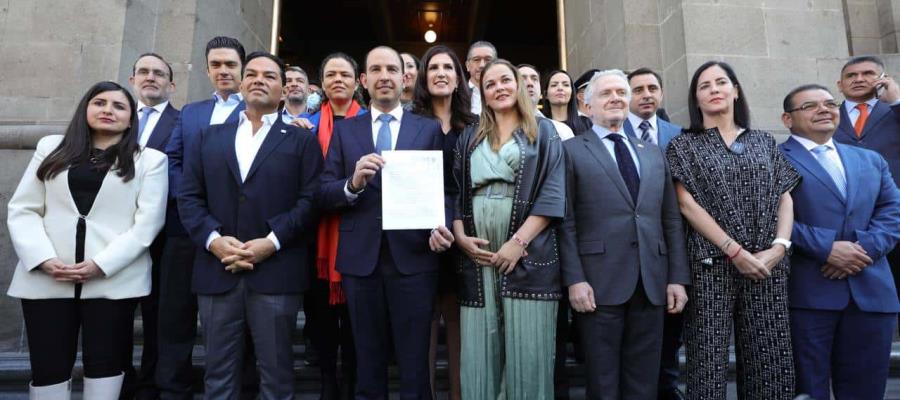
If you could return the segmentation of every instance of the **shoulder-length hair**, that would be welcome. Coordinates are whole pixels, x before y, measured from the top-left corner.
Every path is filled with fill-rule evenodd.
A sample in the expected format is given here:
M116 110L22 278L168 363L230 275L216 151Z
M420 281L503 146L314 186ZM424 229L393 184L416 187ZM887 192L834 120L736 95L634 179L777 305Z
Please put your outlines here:
M564 74L568 79L570 84L571 90L570 98L566 105L566 121L562 121L573 130L573 132L578 133L589 128L583 122L578 114L576 94L577 91L574 85L574 82L570 74L564 70L558 69L546 74L546 78L543 83L544 95L541 101L541 107L545 112L545 117L552 119L552 110L548 95L550 81L556 74Z
M431 118L435 118L432 101L432 97L427 87L427 73L430 60L437 55L446 54L451 59L457 78L457 87L451 95L451 113L450 122L452 129L461 130L467 125L477 122L477 118L471 111L471 96L460 61L454 51L445 45L436 45L426 51L420 64L414 90L413 105L413 112Z
M38 179L44 181L56 177L58 174L76 164L89 162L92 145L92 131L87 121L87 108L90 101L99 94L110 91L119 91L124 94L131 108L130 122L118 143L107 149L110 161L113 163L112 170L126 182L130 181L135 175L134 155L141 150L137 142L137 133L138 121L135 101L131 95L125 88L114 82L108 81L102 81L92 86L81 99L60 143L43 161L36 172Z
M733 115L734 123L738 126L745 129L750 129L750 113L746 93L741 86L733 69L727 62L711 60L701 65L694 73L689 88L689 101L690 131L700 132L705 130L702 111L700 109L696 94L700 75L706 70L714 66L722 68L733 85L740 90L738 98L734 102Z
M517 92L515 95L516 103L515 108L517 113L520 118L520 126L529 142L532 143L536 140L538 127L534 107L517 68L507 60L501 59L496 59L485 66L481 73L479 89L483 105L481 113L479 126L473 143L476 143L485 138L489 139L492 149L499 150L502 144L499 140L499 135L494 110L487 106L487 101L484 90L484 76L487 71L496 66L503 66L509 69L515 78L517 83Z

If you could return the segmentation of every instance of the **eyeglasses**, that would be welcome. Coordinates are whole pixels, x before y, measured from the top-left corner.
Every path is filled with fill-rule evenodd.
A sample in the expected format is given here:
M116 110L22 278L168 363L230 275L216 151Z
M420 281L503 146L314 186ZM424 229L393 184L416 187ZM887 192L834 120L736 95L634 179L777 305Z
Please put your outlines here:
M788 113L799 111L808 112L819 109L819 107L823 107L829 110L835 110L840 107L839 103L833 100L828 100L823 102L807 102L802 104L798 107L793 109L787 110Z

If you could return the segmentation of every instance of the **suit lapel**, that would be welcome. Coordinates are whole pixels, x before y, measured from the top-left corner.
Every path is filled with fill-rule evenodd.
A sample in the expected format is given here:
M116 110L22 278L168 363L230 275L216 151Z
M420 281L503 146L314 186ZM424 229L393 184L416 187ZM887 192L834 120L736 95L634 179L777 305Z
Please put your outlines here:
M166 143L171 133L177 118L177 110L176 112L170 103L164 110L152 132L146 147L148 147L163 151Z
M877 101L866 121L860 139L864 138L873 131L875 126L878 124L881 119L887 115L890 111L890 107L881 101Z
M835 182L814 156L804 147L798 142L791 137L784 143L783 147L786 151L787 156L794 160L798 164L814 176L838 199L842 202L846 202L836 186Z
M375 142L374 144L372 125L373 125L372 114L368 113L365 117L352 120L354 123L358 124L357 129L353 129L354 132L358 132L359 136L358 141L363 150L362 155L370 154L375 152Z
M623 125L624 130L627 136L631 138L638 138L635 134L634 130L628 118L626 118Z
M242 185L242 181L240 175L240 171L236 156L235 141L238 125L236 124L226 124L229 128L221 129L213 128L213 130L219 130L222 132L208 132L214 134L214 137L218 136L222 142L222 148L224 153L224 157L230 171L238 186Z
M418 123L412 113L404 112L402 118L397 140L394 150L408 150L415 149L413 145L422 128L421 124Z
M634 208L634 203L621 175L619 171L617 163L613 159L599 137L593 129L585 133L582 137L588 150L598 162L625 199Z
M283 122L280 116L278 116L268 132L263 142L254 159L250 169L244 182L250 181L254 174L272 151L277 148L280 143L287 137L288 133L286 125Z
M241 101L229 115L226 119L224 123L238 122L240 112L245 110L246 109L246 105L244 101Z

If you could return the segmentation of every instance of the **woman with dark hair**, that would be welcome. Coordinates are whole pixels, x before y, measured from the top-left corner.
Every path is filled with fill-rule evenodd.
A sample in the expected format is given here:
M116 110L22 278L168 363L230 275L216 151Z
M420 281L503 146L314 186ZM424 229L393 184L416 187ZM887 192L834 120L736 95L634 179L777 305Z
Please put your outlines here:
M535 109L517 68L505 60L495 60L482 69L479 90L484 105L479 123L466 128L458 140L454 165L454 176L459 188L453 225L456 240L464 255L459 262L461 318L461 386L464 399L553 399L553 379L556 315L561 292L561 278L555 226L565 215L565 175L561 141L550 120L535 118Z
M793 399L794 371L789 327L787 285L790 264L785 254L790 245L793 217L790 190L799 183L800 176L777 148L774 138L765 131L751 129L746 97L732 68L724 62L710 61L699 67L691 80L689 95L690 130L672 139L667 150L667 157L683 216L689 224L688 251L692 272L692 283L688 290L690 301L686 308L684 337L687 356L687 396L692 399L724 399L726 394L728 351L733 327L737 360L738 397L742 399Z
M319 356L319 364L322 378L321 399L336 399L342 390L346 396L352 396L355 390L356 372L356 358L346 300L341 287L341 275L337 272L335 263L337 251L340 219L337 215L323 214L320 219L316 244L316 275L306 296L304 308L310 325L310 338ZM316 133L323 155L327 155L334 126L337 121L365 114L365 110L356 98L358 83L358 63L348 55L338 52L326 56L321 63L320 71L324 100L320 110L307 121L300 119L295 120ZM341 357L341 378L339 382L337 371L339 353Z
M457 139L465 127L477 122L477 118L470 110L470 93L464 79L462 65L454 51L443 45L436 45L427 50L423 57L422 66L415 83L413 112L439 120L444 134L444 144L443 148L444 162L445 205L451 208L459 191L452 174L453 163ZM457 400L461 399L460 388L459 365L460 349L459 310L456 289L457 280L455 274L459 256L454 248L440 255L440 265L438 281L438 293L432 326L429 363L432 386L432 397L435 398L435 370L438 330L442 317L446 328L446 336L449 366L450 400Z
M412 109L414 97L414 90L417 85L417 77L420 66L420 60L415 55L405 52L400 54L403 62L404 71L403 76L403 89L401 93L401 103L406 111Z
M542 110L548 117L556 121L563 122L572 129L573 133L577 135L591 127L586 124L584 119L578 117L578 113L577 102L574 96L573 81L570 75L565 70L555 70L547 74L546 82L544 83L545 93L542 103Z
M137 299L149 294L151 288L149 247L164 223L168 185L166 156L157 150L138 146L136 103L127 90L114 82L100 82L91 87L81 100L63 136L55 135L42 138L8 206L8 226L15 251L19 258L8 294L21 299L32 370L30 399L69 399L71 373L76 357L80 330L84 367L84 399L118 399L125 369L121 352L130 339Z

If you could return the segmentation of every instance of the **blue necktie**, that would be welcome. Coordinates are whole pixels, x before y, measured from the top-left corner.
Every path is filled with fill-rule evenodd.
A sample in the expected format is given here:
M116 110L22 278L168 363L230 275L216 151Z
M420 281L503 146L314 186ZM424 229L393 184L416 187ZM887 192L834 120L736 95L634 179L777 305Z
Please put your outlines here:
M635 163L624 141L626 140L623 136L615 133L610 133L606 137L614 142L614 150L619 171L635 204L637 201L640 180Z
M639 126L639 128L642 132L641 139L646 142L650 143L654 143L651 136L649 132L649 130L651 126L648 120L643 120Z
M395 118L390 114L384 113L379 116L378 119L381 123L375 145L375 149L376 153L380 154L384 151L388 151L392 150L392 137L389 123Z
M819 145L810 150L811 151L819 163L825 170L829 174L842 196L842 197L846 198L846 181L844 176L840 169L835 165L834 161L827 156L827 153L832 150L829 146L823 145Z
M148 120L151 113L156 110L152 107L146 106L141 109L141 118L139 119L139 123L137 139L139 143L143 135L143 132L146 126Z

